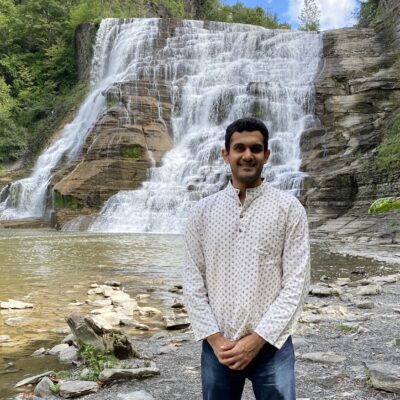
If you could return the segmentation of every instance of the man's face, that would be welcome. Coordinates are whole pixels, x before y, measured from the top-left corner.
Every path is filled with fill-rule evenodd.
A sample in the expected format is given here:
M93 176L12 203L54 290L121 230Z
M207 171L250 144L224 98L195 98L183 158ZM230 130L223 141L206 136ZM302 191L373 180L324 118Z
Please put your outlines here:
M231 138L229 150L223 149L222 154L224 161L230 165L232 173L232 179L234 183L250 187L258 185L261 181L261 175L264 164L266 163L270 154L269 150L264 148L263 137L260 131L245 131L241 132L234 132Z

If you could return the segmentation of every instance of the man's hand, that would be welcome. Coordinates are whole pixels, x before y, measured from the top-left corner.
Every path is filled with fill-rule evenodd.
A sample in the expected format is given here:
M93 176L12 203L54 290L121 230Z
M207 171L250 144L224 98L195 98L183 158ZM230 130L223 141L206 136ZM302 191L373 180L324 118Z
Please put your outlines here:
M242 370L254 359L266 342L264 339L254 332L243 337L236 342L236 344L229 349L225 349L217 355L219 361L233 370Z
M222 361L221 356L224 352L232 349L236 345L237 341L233 341L226 338L220 333L219 332L207 337L208 344L209 343L213 350L218 360L221 364L226 364Z

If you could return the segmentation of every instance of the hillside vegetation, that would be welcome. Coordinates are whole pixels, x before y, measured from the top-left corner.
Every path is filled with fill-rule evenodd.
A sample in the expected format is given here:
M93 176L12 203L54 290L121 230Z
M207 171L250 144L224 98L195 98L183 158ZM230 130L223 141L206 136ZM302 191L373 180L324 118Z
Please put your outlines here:
M261 7L249 8L239 3L233 6L222 5L218 0L186 1L178 0L0 0L0 162L12 162L23 154L28 161L42 149L51 134L66 116L67 112L80 103L87 89L82 85L78 85L77 74L74 58L73 41L75 29L80 23L87 22L95 23L106 17L117 17L124 18L162 15L173 18L192 18L261 25L268 28L291 28L287 23L280 24L276 16L264 11ZM193 3L198 7L193 13Z

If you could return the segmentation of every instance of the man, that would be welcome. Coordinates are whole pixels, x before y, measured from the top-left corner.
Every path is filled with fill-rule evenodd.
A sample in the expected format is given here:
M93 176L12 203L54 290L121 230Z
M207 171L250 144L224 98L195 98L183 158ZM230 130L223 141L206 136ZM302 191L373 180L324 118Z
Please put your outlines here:
M196 340L203 339L201 366L203 400L240 400L246 378L251 380L256 400L295 400L294 353L290 337L307 292L309 277L309 256L308 225L304 208L296 198L272 187L261 179L262 170L270 155L268 148L268 130L262 122L253 118L242 118L227 127L222 158L231 167L232 178L225 189L200 201L194 208L188 220L185 239L185 263L183 277L185 299Z

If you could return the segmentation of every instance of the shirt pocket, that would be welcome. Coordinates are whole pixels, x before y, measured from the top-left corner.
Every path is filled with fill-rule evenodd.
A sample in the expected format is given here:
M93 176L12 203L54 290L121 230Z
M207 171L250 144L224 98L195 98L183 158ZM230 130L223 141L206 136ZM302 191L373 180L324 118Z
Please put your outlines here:
M255 246L254 249L258 262L259 266L264 266L270 268L280 268L281 266L281 258L279 253L278 252L271 249L257 246Z

